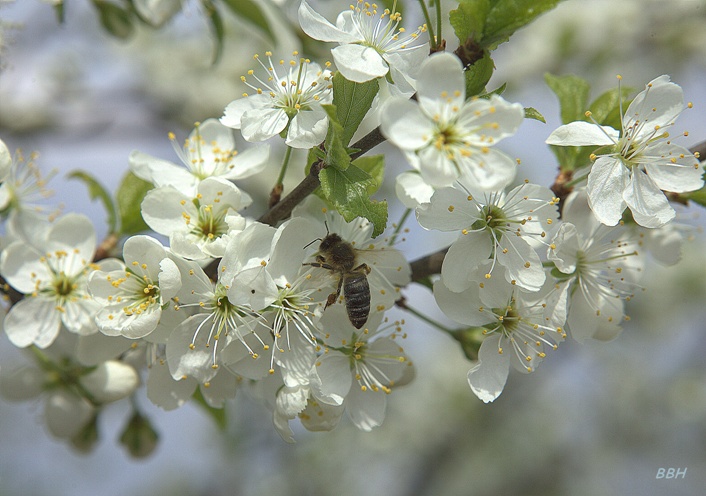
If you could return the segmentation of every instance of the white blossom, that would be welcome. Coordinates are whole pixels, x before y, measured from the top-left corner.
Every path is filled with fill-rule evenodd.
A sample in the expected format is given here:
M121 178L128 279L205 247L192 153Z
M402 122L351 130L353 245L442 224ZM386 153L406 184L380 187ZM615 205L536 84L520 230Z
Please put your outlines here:
M653 80L637 95L621 118L621 130L582 121L573 122L559 127L546 140L547 144L563 146L602 146L591 157L594 161L588 176L587 185L588 201L599 220L610 227L618 224L627 205L635 221L642 226L652 228L663 226L675 217L675 211L670 205L662 190L679 193L697 190L703 186L703 170L694 155L685 148L672 142L668 130L684 109L683 94L681 87L670 81L668 76L664 75Z
M511 104L495 94L488 98L472 98L466 102L464 72L460 60L450 53L437 53L425 60L420 69L417 81L418 103L400 98L391 98L382 111L381 131L390 141L404 152L412 167L420 172L425 182L432 186L440 187L449 186L460 177L467 176L481 189L499 189L509 184L515 176L516 164L514 160L492 147L499 141L514 134L524 118L524 110L520 104Z

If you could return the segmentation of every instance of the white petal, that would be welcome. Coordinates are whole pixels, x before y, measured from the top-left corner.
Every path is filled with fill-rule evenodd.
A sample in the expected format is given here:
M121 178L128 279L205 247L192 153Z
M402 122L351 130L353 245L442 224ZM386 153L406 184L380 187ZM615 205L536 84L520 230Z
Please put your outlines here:
M335 26L311 8L306 1L302 1L298 11L298 15L301 28L306 34L312 38L320 41L349 43L358 41L356 37L346 32Z
M238 382L234 376L226 371L220 371L209 383L208 388L203 384L199 385L200 391L207 404L213 408L224 408L225 400L234 398L236 394Z
M374 428L380 426L384 420L386 405L386 394L381 391L377 391L368 390L363 392L358 384L354 384L346 402L346 410L351 420L358 429L368 432Z
M129 395L139 386L140 380L137 373L133 367L125 363L114 360L110 360L100 364L88 374L81 377L79 382L92 396L96 400L102 403L107 403L116 401Z
M339 72L347 79L354 82L362 83L376 78L385 76L388 72L389 68L384 60L374 48L367 46L355 44L346 44L334 48L331 52Z
M567 146L613 145L617 143L620 132L608 126L600 126L589 122L581 121L576 121L561 126L551 133L545 142L550 145Z
M653 134L656 126L661 127L669 126L683 110L683 92L680 86L670 81L668 75L663 75L646 84L646 89L639 93L631 103L625 113L624 124L627 129L636 124L642 127L637 139L645 138Z
M208 314L197 314L187 319L175 329L169 338L166 349L166 355L172 377L177 381L185 377L191 377L202 383L210 381L216 375L216 370L212 368L213 362L213 342L208 346L211 323L207 321L196 335L197 328L207 320ZM193 342L194 349L190 348Z
M488 259L491 253L492 247L492 242L489 236L484 232L478 232L460 236L449 248L442 263L441 274L442 279L446 287L452 291L457 292L463 291L473 285L477 285L472 280L472 276L481 263Z
M517 162L501 151L493 148L487 148L480 152L476 151L468 156L456 154L455 159L460 169L460 173L459 182L473 184L477 188L485 190L498 190L503 189L509 185L515 178L517 170Z
M238 180L246 178L256 174L262 171L267 166L269 157L270 150L269 145L257 145L238 153L231 161L232 168L223 177L230 180Z
M186 168L138 151L133 151L129 157L129 165L132 172L138 177L153 184L158 187L163 186L172 186L185 193L190 193L196 185L198 181Z
M351 389L352 381L349 358L338 352L332 351L329 354L325 355L318 360L313 370L312 386L317 392L316 396L322 401L328 404L337 405L341 405ZM353 388L359 387L356 383Z
M499 249L497 253L497 261L507 269L506 278L508 282L514 282L518 286L531 291L537 291L541 288L545 281L546 276L539 257L533 248L522 238L513 233L506 233L499 242Z
M468 382L475 395L485 403L493 402L503 391L509 371L509 353L513 353L511 349L505 349L502 354L499 353L500 341L500 335L494 335L485 339L481 345L479 352L479 359L477 364L468 371Z
M629 172L620 159L609 157L599 157L593 165L589 174L586 188L588 196L589 205L598 219L604 224L611 226L617 225L621 218L626 205L622 195L628 184Z
M237 129L241 129L243 114L248 111L253 109L257 110L270 108L272 104L272 99L269 95L261 94L257 94L241 98L233 101L227 105L224 111L224 116L220 118L220 122L225 126Z
M328 127L328 117L325 111L320 107L311 110L298 112L291 120L287 135L285 142L289 147L307 149L318 145L325 139Z
M480 210L475 202L468 200L468 194L454 188L443 188L434 192L430 203L423 204L417 210L417 220L423 228L444 231L460 231L464 229L470 229L474 222L478 221Z
M426 146L433 137L434 123L421 112L418 105L406 99L393 97L388 100L380 111L381 119L380 125L382 134L396 146L404 150L416 150Z
M241 122L241 132L243 136L247 141L256 142L266 140L280 133L287 126L289 119L284 110L277 108L268 108L264 109L247 110L243 115Z
M0 182L5 181L10 171L12 164L12 157L9 150L4 141L0 140Z
M524 119L524 110L521 104L508 102L499 96L494 95L489 99L477 99L468 101L462 108L457 121L458 126L474 131L463 137L470 143L477 146L487 146L492 145L506 137L513 136Z
M577 257L578 252L581 248L579 241L579 236L576 228L572 223L564 222L561 226L552 240L552 244L555 248L548 247L548 260L553 261L558 269L565 274L571 274L575 271L578 258Z
M450 318L460 323L472 326L481 326L495 320L494 317L480 310L482 305L479 294L479 289L477 285L472 286L463 292L453 292L446 288L441 280L434 282L433 292L437 303L442 311Z
M147 395L151 402L167 411L176 409L191 399L193 393L197 386L197 382L193 379L187 379L176 381L171 376L167 363L157 360L150 369L146 385Z
M148 192L141 205L142 216L148 226L156 232L167 236L176 231L188 230L189 226L185 222L184 213L192 213L184 206L194 207L189 198L171 186L154 189Z
M637 168L634 168L630 182L624 192L623 197L631 211L634 219L640 226L651 228L661 227L675 217L675 211L670 205L664 194L649 176Z
M426 183L418 172L414 171L409 171L401 173L397 176L395 186L396 196L405 207L412 209L418 208L421 204L429 202L434 192L434 188Z
M465 85L463 68L460 60L453 54L446 52L439 52L427 58L422 65L417 76L417 85L419 104L430 117L438 113L441 105L460 108L463 104L465 99Z
M704 184L703 177L704 170L691 152L685 148L677 145L667 144L664 140L647 147L641 155L641 160L644 160L646 171L658 187L662 190L679 193L693 191L702 188Z
M5 317L4 324L4 329L13 345L22 348L34 344L41 348L45 348L52 344L59 333L61 320L54 301L39 297L29 297L22 300L13 306Z

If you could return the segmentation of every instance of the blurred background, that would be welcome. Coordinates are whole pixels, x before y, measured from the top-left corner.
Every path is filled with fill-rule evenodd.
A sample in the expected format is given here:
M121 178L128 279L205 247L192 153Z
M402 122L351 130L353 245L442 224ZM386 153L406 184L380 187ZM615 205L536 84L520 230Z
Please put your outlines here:
M0 398L0 495L259 495L263 494L350 495L693 495L706 493L706 258L703 234L704 214L695 208L681 211L679 221L696 226L695 240L684 245L682 263L671 268L652 264L644 282L645 291L628 304L629 321L618 339L609 343L565 343L529 377L511 373L503 395L486 406L471 393L466 380L469 363L453 339L412 316L393 309L391 317L406 319L406 350L417 366L417 380L390 395L385 425L368 434L357 431L346 419L331 433L309 433L294 422L297 444L287 446L273 429L270 412L242 393L228 406L229 427L223 432L194 404L165 414L142 397L141 405L160 434L160 446L147 460L132 460L116 441L130 411L124 402L110 406L100 418L101 441L90 455L79 454L45 430L41 400L13 404ZM167 133L173 131L181 141L196 122L221 115L224 106L244 91L239 79L252 65L252 54L275 48L284 56L301 47L294 30L298 1L282 1L268 10L278 45L223 11L226 31L221 62L211 65L213 41L198 2L185 0L182 12L159 30L142 27L127 41L117 40L102 30L89 0L66 0L65 24L60 25L49 2L33 0L0 1L0 136L11 150L38 151L40 169L59 171L50 184L56 195L49 202L90 215L101 238L106 232L104 211L90 200L83 184L64 178L73 169L87 170L113 191L126 171L128 154L134 149L176 162ZM543 81L543 73L575 73L592 83L593 97L616 85L616 74L637 91L656 76L669 73L695 107L680 117L677 127L691 133L680 142L687 147L706 140L706 3L701 0L568 0L520 32L493 54L497 69L488 89L508 83L504 98L540 110L548 123L529 120L500 148L522 160L521 175L546 186L553 182L557 165L543 140L560 124L557 103ZM424 233L411 219L408 239L399 246L412 260L449 244L452 238ZM408 301L446 324L427 288L412 286L403 291ZM13 368L26 363L26 358L1 335L0 367ZM268 193L273 179L262 176L239 184L254 196ZM330 20L348 4L338 1L309 2ZM407 165L394 151L387 149L389 181ZM419 25L419 6L405 1L408 27ZM685 478L656 478L661 468L687 469ZM284 189L289 190L303 174L303 163L290 178ZM389 185L377 195L394 203L394 192ZM448 27L443 31L451 50L457 41ZM392 210L389 219L398 220L403 210ZM446 13L455 3L443 2Z

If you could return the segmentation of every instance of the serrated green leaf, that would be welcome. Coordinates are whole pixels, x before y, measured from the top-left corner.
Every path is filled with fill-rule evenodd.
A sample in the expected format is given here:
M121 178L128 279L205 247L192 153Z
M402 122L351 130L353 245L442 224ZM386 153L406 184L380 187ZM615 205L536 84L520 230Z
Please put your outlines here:
M255 2L251 0L222 0L237 16L247 21L262 30L272 42L276 42L277 40L270 26L268 21L261 8L259 2Z
M128 10L107 1L97 0L94 3L99 12L100 21L103 27L112 35L120 39L126 39L132 36L134 32L133 18Z
M339 72L335 72L333 79L333 103L336 107L338 120L342 128L341 140L343 145L347 146L361 122L369 110L374 99L379 89L379 85L376 79L363 83L356 83L348 80Z
M344 218L348 223L357 217L364 217L374 224L373 237L377 236L383 232L387 223L387 202L371 200L367 191L370 184L375 182L372 176L355 165L351 165L345 170L341 170L330 167L322 170L319 175L321 183L321 189L325 197Z
M384 178L384 172L385 166L384 155L376 155L372 156L362 156L351 163L369 174L373 180L369 184L367 188L367 192L369 196L374 195L382 185Z
M214 37L214 45L211 63L214 65L219 62L223 51L223 42L225 34L225 30L222 18L215 5L211 0L202 0L202 4L210 25L210 27Z
M152 184L137 177L132 172L128 172L123 179L116 193L116 200L120 222L120 235L131 235L149 229L141 215L141 204L147 192L153 188Z
M338 121L337 113L337 109L335 105L322 105L329 118L329 126L326 138L324 142L324 147L326 151L326 157L325 162L327 166L341 170L347 169L350 163L350 157L342 141L343 128Z
M486 50L483 57L466 69L464 77L465 77L466 98L478 95L485 91L485 87L493 73L495 67L492 59Z
M77 179L83 182L88 188L88 192L91 200L99 199L102 203L108 216L107 221L109 234L117 231L117 218L115 206L110 194L95 178L88 173L84 171L77 170L69 174L66 178L73 179Z
M486 18L482 42L483 46L491 50L495 49L498 45L508 40L511 35L518 29L532 22L536 17L545 12L554 8L561 0L496 0L491 8Z
M469 39L478 44L482 39L487 15L490 10L490 0L462 0L459 4L457 9L451 11L449 15L449 20L452 27L461 44L466 43Z
M532 107L526 107L528 108L524 108L525 114L525 118L532 119L539 121L543 123L546 123L546 121L542 114L534 108Z
M216 425L221 431L225 430L227 426L227 417L225 408L215 408L209 405L203 396L199 387L197 387L192 397L197 405L207 414L209 415Z
M545 76L545 81L559 99L562 123L564 124L585 118L585 113L588 108L588 101L590 86L587 81L575 75L555 76L548 73Z

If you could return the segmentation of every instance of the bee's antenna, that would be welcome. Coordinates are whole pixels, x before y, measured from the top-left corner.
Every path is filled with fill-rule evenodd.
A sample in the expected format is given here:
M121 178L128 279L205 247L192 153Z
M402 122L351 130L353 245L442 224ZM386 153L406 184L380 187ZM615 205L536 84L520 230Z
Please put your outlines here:
M312 245L314 242L318 241L322 241L322 238L316 238L302 248L305 249Z
M328 227L327 220L324 221L327 232L327 237L330 233L329 229Z

